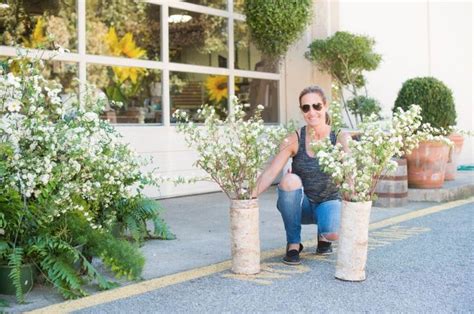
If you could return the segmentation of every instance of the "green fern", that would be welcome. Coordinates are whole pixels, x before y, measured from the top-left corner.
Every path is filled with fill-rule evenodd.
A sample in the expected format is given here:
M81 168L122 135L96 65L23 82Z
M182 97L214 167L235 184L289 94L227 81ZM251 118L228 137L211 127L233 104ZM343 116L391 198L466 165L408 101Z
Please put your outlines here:
M47 278L62 295L67 299L71 299L87 295L87 294L82 288L83 283L79 275L72 265L79 259L79 254L76 249L66 242L51 236L41 236L36 238L35 238L31 248L32 253L37 254L40 258L39 266L45 274Z
M161 208L157 201L139 195L135 197L127 199L123 199L117 203L117 220L123 222L126 230L128 230L133 240L140 242L147 238L169 240L176 239L176 236L172 233L167 225L159 215ZM150 219L154 226L153 232L148 231L146 222Z
M86 270L87 275L91 280L96 279L100 289L105 290L111 289L118 286L118 283L106 280L86 258L81 254L80 255L82 260L81 261L83 266Z
M8 256L8 261L9 259L8 265L12 268L9 277L12 281L15 288L16 299L18 303L25 303L24 295L21 283L21 271L23 256L24 252L22 248L17 247L12 249L12 252Z

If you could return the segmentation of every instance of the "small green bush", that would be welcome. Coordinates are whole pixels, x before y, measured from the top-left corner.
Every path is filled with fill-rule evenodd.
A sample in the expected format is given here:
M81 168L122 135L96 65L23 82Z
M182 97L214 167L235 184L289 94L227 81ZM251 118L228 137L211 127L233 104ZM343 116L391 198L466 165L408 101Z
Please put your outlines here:
M433 77L419 77L406 80L398 94L393 110L393 113L399 107L405 110L408 110L410 105L415 104L421 106L422 110L421 114L423 123L430 123L431 126L445 130L456 124L456 111L451 89L446 86L443 82Z
M246 16L246 22L249 28L253 41L259 50L268 56L277 58L285 54L292 43L297 40L299 36L309 22L311 17L311 0L274 0L270 1L254 0L246 0L244 4L244 12Z

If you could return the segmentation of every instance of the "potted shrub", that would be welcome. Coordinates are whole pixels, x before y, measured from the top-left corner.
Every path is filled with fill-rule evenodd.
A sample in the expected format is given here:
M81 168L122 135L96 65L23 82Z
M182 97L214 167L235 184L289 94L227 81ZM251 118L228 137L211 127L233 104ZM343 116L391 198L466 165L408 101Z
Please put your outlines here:
M374 205L381 207L391 207L404 206L408 201L407 161L406 156L410 154L412 150L418 147L419 143L425 136L421 129L422 124L421 119L421 107L417 105L411 105L406 112L400 107L393 113L392 126L395 137L401 140L401 146L397 155L393 159L398 165L396 170L391 174L387 175L383 174L377 183L375 191L377 196Z
M362 121L373 113L378 114L381 109L376 100L368 96L364 74L365 71L373 71L379 66L382 56L373 51L373 47L376 43L372 38L347 32L338 31L332 36L325 39L316 39L309 45L309 50L305 55L307 59L315 63L320 71L328 73L335 80L339 97L342 101L351 128L357 126L352 121L349 110L355 115L356 119ZM344 92L346 91L351 95L352 99L346 99Z
M285 127L265 127L261 115L264 106L258 105L253 116L248 117L244 108L250 108L250 105L243 105L238 103L238 99L234 96L232 101L233 105L232 111L224 120L220 119L213 107L205 105L197 112L204 122L202 126L198 126L189 121L188 115L182 111L178 111L173 115L178 119L177 131L183 133L189 146L196 149L199 157L195 164L208 173L212 180L217 183L230 199L231 250L232 254L232 271L239 274L254 274L260 271L259 211L258 201L250 196L255 187L258 173L269 159L278 150L279 142L289 133Z
M244 3L244 13L246 17L246 21L251 35L252 41L263 54L262 60L263 66L263 70L267 72L273 72L275 63L287 52L291 44L295 42L311 20L311 13L312 1L308 0L290 1L281 0L271 1L247 0Z
M330 174L334 181L340 188L342 196L342 206L335 278L351 281L361 281L366 279L365 269L368 245L368 228L371 208L375 195L375 188L382 173L394 171L398 164L392 160L393 156L399 154L402 147L402 139L400 135L400 130L395 129L396 125L390 126L384 130L378 123L372 123L378 118L374 115L360 125L359 140L348 140L349 152L345 152L340 144L333 145L327 140L310 144L314 151L324 172ZM400 114L404 119L407 113Z
M144 201L137 205L143 197L141 192L146 185L159 185L153 173L144 173L140 168L148 163L138 157L126 144L121 142L119 133L107 122L99 119L99 115L104 109L106 100L89 87L82 97L82 103L62 99L60 95L63 90L60 84L46 80L41 74L41 61L23 56L3 63L5 70L0 70L0 156L0 253L0 264L10 264L13 268L10 277L15 280L17 298L21 303L25 291L19 284L19 266L30 263L66 298L76 298L88 294L83 285L94 280L102 290L110 288L115 285L105 279L86 257L97 256L119 277L124 276L130 279L139 279L144 259L137 246L123 239L113 237L110 230L114 221L125 220L134 238L140 240L147 236L144 219L153 219L155 224L155 236L161 236L163 221L159 220L157 206ZM129 199L126 208L118 208L118 202ZM16 65L16 72L10 71L9 65ZM79 261L82 271L75 266ZM79 250L82 243L84 251Z
M441 135L455 125L456 121L456 112L451 90L441 81L432 77L418 77L405 81L399 92L394 106L394 110L400 107L406 111L411 104L418 104L421 108L422 123L428 123L432 128L426 131L435 136ZM448 160L450 147L445 142L434 139L422 141L418 148L414 149L411 154L406 156L408 164L408 183L410 187L423 188L439 188L443 185L446 167ZM463 145L458 140L458 144Z

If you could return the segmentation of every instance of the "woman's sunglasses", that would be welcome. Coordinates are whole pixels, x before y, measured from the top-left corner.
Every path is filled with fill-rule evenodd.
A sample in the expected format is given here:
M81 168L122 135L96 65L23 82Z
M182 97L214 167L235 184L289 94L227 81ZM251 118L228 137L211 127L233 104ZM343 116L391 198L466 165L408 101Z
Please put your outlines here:
M323 105L320 103L316 103L318 104L311 104L313 105L306 104L300 105L301 110L305 113L309 112L311 107L316 111L320 111L322 109Z

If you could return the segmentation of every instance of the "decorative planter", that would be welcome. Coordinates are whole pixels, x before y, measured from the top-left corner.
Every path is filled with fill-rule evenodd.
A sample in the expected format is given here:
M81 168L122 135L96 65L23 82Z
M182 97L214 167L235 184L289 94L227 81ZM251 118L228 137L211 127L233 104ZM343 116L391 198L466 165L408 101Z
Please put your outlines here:
M13 267L6 265L0 265L0 294L12 295L16 295L16 290L12 280L10 279L9 275ZM33 272L34 268L33 269L33 264L24 264L20 269L20 280L22 288L23 293L27 293L32 290L33 284L33 280L34 276Z
M258 199L253 199L251 200L231 200L230 213L231 242L232 264L232 272L239 274L257 274L260 270L260 250L259 227L259 214Z
M449 157L449 146L444 143L437 141L424 141L419 144L418 148L414 149L410 155L406 156L408 167L408 186L412 188L420 188L424 189L435 188L441 188L444 181L446 165Z
M353 202L343 201L342 204L339 237L339 242L337 252L337 256L335 278L347 281L362 281L366 279L366 274L365 270L368 248L368 232L370 213L373 202Z
M397 162L398 166L395 172L388 175L381 176L375 188L375 192L377 196L377 200L374 202L374 206L381 207L398 207L405 206L408 202L408 192L407 169L407 161L404 157L400 159L393 159Z
M453 133L448 137L454 144L454 148L453 146L450 150L449 157L450 157L447 164L445 174L445 181L451 180L455 180L456 177L458 160L462 150L464 139L462 135L460 134Z

